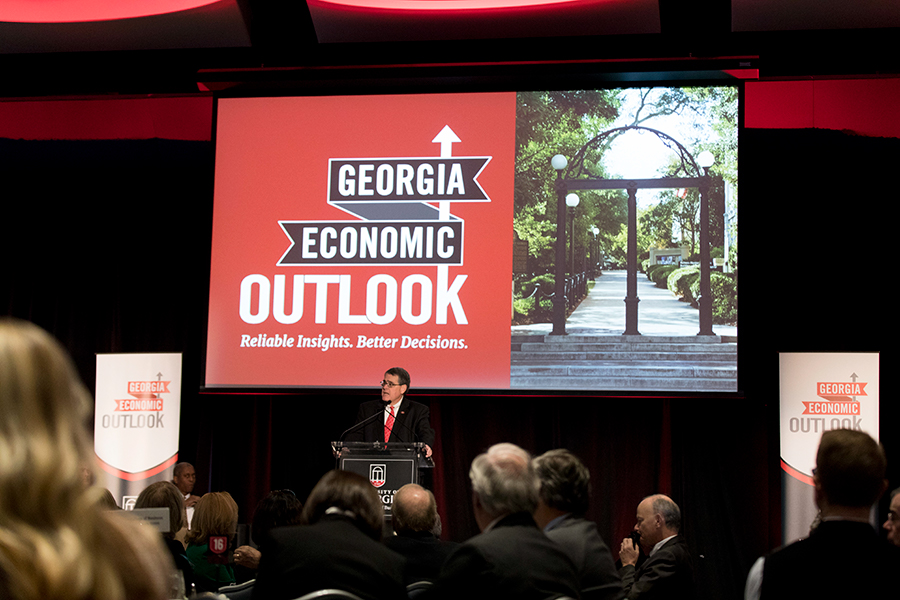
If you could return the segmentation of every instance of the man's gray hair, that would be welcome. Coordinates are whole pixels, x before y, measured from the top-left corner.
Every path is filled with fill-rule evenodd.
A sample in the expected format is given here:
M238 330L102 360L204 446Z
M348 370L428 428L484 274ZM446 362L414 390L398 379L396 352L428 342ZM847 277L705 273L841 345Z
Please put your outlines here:
M501 443L490 447L486 452L473 459L469 474L473 489L480 499L481 505L487 514L494 518L509 514L522 512L533 513L537 507L539 484L531 463L531 455L523 449L511 443Z
M668 527L675 531L680 531L681 527L681 511L677 504L669 498L663 495L657 495L649 497L652 502L651 506L654 514L660 514Z

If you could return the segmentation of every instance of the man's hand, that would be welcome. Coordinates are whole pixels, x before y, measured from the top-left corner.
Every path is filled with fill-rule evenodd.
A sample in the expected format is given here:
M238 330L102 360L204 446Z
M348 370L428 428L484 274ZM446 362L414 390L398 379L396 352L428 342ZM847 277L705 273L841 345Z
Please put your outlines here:
M194 506L199 500L199 496L191 494L184 502L185 508L189 508Z
M255 570L258 569L261 553L256 549L250 546L245 545L237 548L234 553L234 560L235 564Z
M639 550L631 538L624 538L620 547L620 559L623 565L628 565L635 566L639 556Z
M432 450L430 446L426 444L424 446L426 459L427 458L432 456Z

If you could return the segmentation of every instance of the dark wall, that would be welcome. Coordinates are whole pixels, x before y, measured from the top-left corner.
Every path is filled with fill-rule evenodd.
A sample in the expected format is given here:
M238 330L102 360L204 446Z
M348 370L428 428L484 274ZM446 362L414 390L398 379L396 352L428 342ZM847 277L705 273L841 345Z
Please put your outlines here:
M489 396L466 394L416 397L430 405L438 435L434 484L448 538L462 540L475 533L467 474L471 459L493 442L512 441L536 453L567 446L585 460L594 476L594 502L590 514L613 549L633 525L635 507L643 496L658 491L669 492L684 508L686 533L695 552L702 598L740 598L746 571L756 557L780 542L780 472L778 466L778 351L879 351L887 369L897 362L890 340L893 313L888 290L893 244L886 208L895 194L886 178L898 155L898 141L860 138L839 132L747 130L742 138L740 225L740 358L742 397ZM291 487L303 498L332 463L328 443L352 422L358 403L375 395L322 389L305 393L201 394L207 293L212 194L212 143L157 140L86 142L0 140L4 211L0 233L4 266L0 310L45 326L70 349L89 389L94 386L95 352L184 352L180 458L196 464L199 491L228 490L239 501L241 520L247 522L257 501L270 489ZM890 459L900 455L896 433L897 409L888 393L882 394L882 437ZM373 372L374 381L385 365L348 365ZM900 485L900 471L891 463L891 486Z

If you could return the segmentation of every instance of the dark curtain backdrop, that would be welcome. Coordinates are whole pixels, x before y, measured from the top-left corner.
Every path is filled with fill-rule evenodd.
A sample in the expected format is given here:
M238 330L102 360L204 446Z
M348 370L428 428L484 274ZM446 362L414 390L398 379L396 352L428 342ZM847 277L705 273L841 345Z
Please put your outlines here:
M467 475L472 458L492 443L510 440L536 453L563 446L581 455L593 474L593 503L590 514L613 549L632 527L636 505L643 496L658 491L670 493L684 508L684 530L695 554L701 599L740 598L746 572L755 558L780 542L780 483L777 417L779 351L880 351L887 373L896 363L892 299L893 223L887 212L897 194L888 180L898 157L897 140L871 140L837 132L747 130L741 146L741 321L740 362L743 397L612 397L601 395L500 396L479 394L415 395L431 407L438 438L434 486L448 539L463 540L475 533ZM201 391L207 295L212 195L212 143L150 139L138 141L44 141L0 140L3 275L0 307L5 313L33 321L53 332L72 353L88 388L94 389L95 352L184 352L181 457L197 466L197 491L228 490L239 502L241 521L247 523L258 500L272 488L293 488L302 498L333 464L328 443L352 423L358 403L376 394L333 390L231 394ZM882 391L882 436L890 458L897 456L897 408L889 387ZM347 367L370 371L375 382L389 365L361 364ZM894 461L891 467L891 485L900 485Z

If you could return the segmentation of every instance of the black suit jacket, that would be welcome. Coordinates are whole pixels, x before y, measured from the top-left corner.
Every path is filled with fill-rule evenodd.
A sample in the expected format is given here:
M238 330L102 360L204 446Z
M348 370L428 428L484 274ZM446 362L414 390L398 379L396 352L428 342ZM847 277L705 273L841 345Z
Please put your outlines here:
M440 575L428 597L475 600L494 600L498 598L521 600L544 600L557 594L579 598L579 580L574 564L560 547L539 530L530 514L518 513L502 518L492 529L470 539L453 552L444 564Z
M403 579L405 560L399 555L365 534L348 517L327 515L316 523L309 525L276 528L271 531L262 555L252 598L256 600L291 600L316 590L334 588L350 592L366 600L408 600Z
M896 573L900 566L900 549L880 538L870 524L852 521L823 521L809 537L791 544L767 556L764 563L760 600L768 600L806 598L896 598L899 594Z
M549 538L560 545L573 561L579 573L583 600L618 600L624 597L621 580L619 576L610 550L599 534L595 523L570 514L564 517L546 533ZM588 595L583 592L590 589Z
M692 560L686 541L680 535L676 535L665 544L636 569L630 565L623 566L620 570L624 589L628 600L648 600L660 598L668 599L689 600L695 596Z
M429 532L405 532L390 537L385 540L385 545L403 556L406 560L406 584L428 580L434 581L438 577L441 567L451 553L457 548L459 544L441 540Z
M399 442L404 443L423 442L431 447L434 445L435 433L430 424L430 412L427 406L404 397L399 406L389 442ZM383 418L374 417L364 425L346 434L345 441L373 442L378 441L384 442L384 422ZM356 423L360 423L366 419L382 413L385 407L385 402L380 399L363 403L359 407Z

